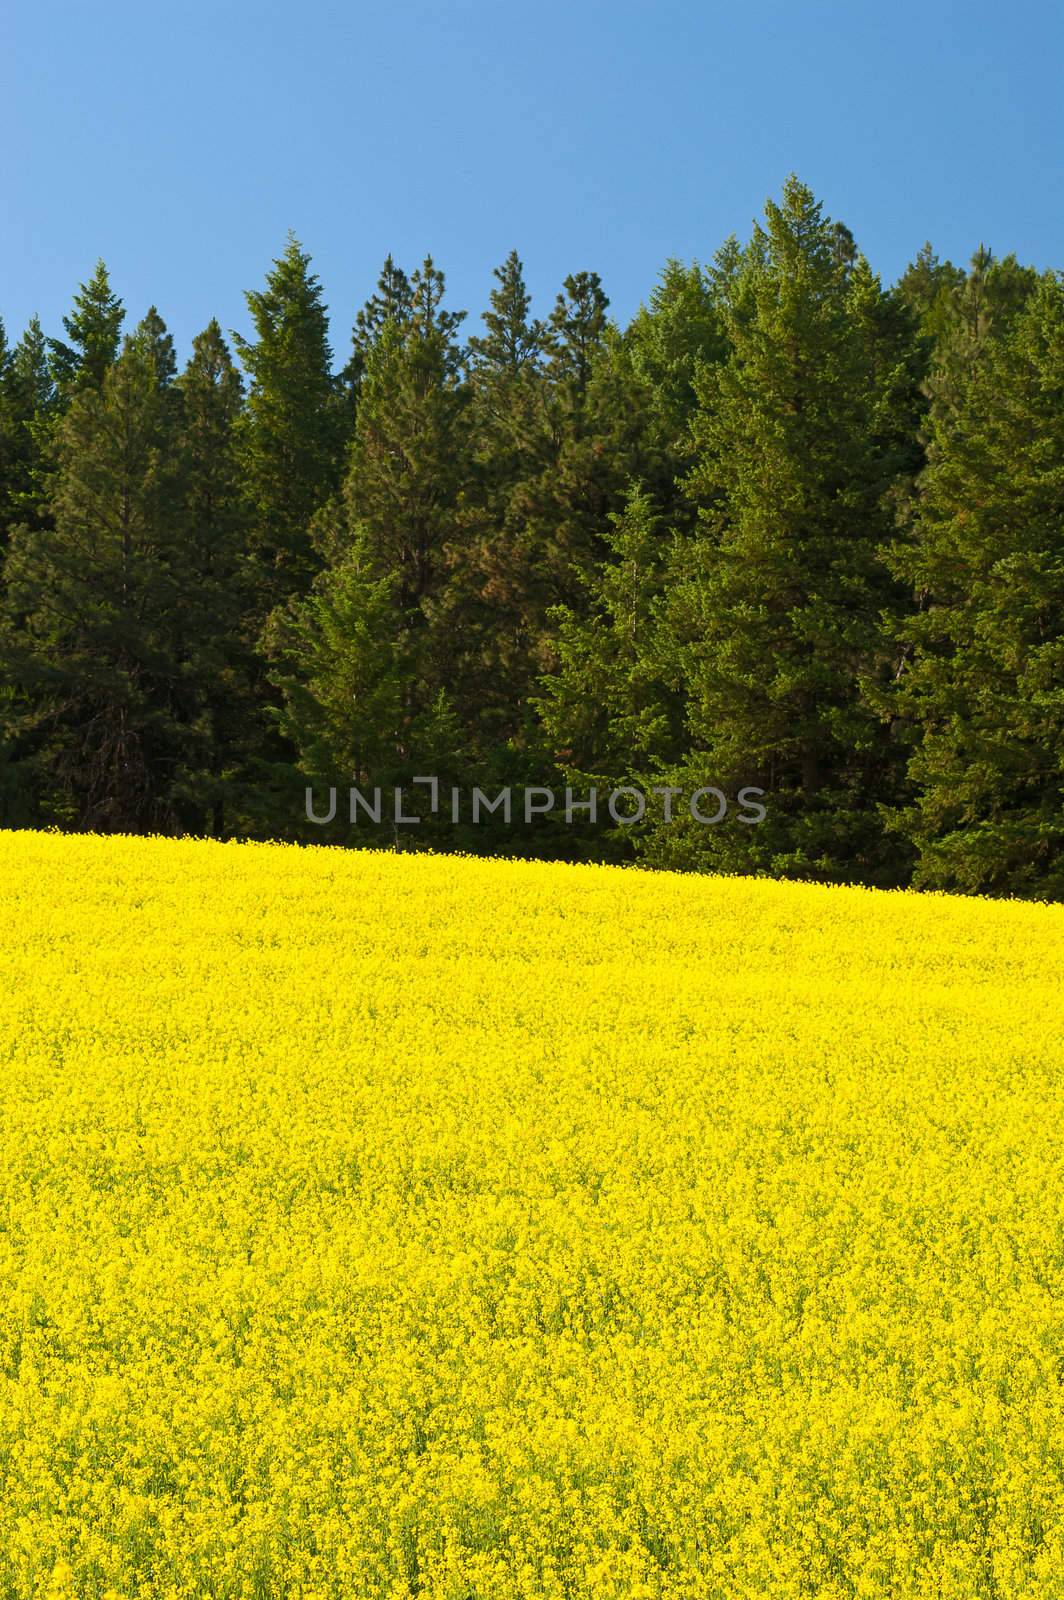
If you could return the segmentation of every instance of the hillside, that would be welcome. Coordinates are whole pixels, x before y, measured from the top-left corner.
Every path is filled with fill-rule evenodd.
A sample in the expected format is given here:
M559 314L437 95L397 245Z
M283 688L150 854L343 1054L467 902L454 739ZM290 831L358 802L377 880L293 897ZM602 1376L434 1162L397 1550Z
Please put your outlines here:
M180 1596L489 1600L925 1597L1009 1600L1056 1593L1064 1552L1064 907L621 870L318 849L0 832L0 1118L0 1595L176 1599Z

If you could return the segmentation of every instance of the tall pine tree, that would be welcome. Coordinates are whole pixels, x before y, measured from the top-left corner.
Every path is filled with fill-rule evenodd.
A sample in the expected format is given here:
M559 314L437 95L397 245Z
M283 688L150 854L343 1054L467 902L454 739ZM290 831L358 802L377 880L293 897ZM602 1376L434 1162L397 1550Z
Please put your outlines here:
M933 888L1060 897L1064 894L1064 345L1064 280L1048 274L1008 317L1006 330L984 341L978 358L949 368L948 397L939 399L932 410L929 451L912 535L894 546L893 562L920 602L902 630L908 650L894 703L919 734L910 769L918 797L895 818L918 852L916 882Z
M292 235L285 250L273 266L263 290L246 294L256 336L250 340L234 335L234 342L250 382L240 432L242 473L248 502L251 540L262 567L262 614L291 593L305 592L320 563L314 551L310 530L313 517L339 486L345 415L338 383L333 375L327 316L319 281L310 268L310 258Z
M686 858L732 869L892 882L900 870L883 835L877 804L889 796L896 761L883 727L862 696L861 679L887 673L894 643L882 617L899 599L877 553L888 526L882 502L889 474L882 441L876 440L877 383L869 346L867 306L855 313L850 253L808 189L792 177L744 252L725 249L716 270L729 358L703 372L695 437L700 456L689 483L699 508L698 531L681 545L671 590L671 623L686 695L692 751L674 777L688 789L711 784L732 795L743 785L763 788L768 815L762 824L663 829L656 846L662 859Z
M81 286L75 298L72 313L62 319L69 343L54 339L48 341L53 375L62 403L67 403L76 391L87 386L99 387L118 353L124 310L121 300L112 292L108 271L103 261L99 260L89 281Z
M138 328L100 382L79 385L56 435L57 459L50 527L15 529L6 560L6 622L0 654L5 681L23 697L15 731L19 756L32 776L43 820L101 830L172 829L177 823L173 797L173 776L185 757L181 725L184 684L173 624L181 604L182 580L176 557L182 534L182 479L177 400L171 378L172 356L167 336L154 312Z

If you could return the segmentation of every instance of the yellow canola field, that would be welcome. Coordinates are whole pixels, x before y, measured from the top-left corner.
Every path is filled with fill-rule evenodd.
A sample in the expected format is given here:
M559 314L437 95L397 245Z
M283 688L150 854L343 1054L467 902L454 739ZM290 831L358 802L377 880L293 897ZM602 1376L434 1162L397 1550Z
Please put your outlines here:
M0 833L0 1597L430 1600L850 1600L1032 1600L1064 1595L1064 908L602 869L354 851Z

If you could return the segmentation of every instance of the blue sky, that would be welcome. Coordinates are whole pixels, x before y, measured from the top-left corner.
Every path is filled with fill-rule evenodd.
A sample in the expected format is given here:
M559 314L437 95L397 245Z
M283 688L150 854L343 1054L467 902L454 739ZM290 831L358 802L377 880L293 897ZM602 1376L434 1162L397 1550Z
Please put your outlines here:
M890 281L928 237L942 255L965 261L980 241L1041 267L1064 266L1064 168L1061 127L1064 8L1037 0L957 5L921 0L876 4L691 0L433 3L242 0L38 0L6 7L0 23L0 138L6 156L0 224L0 315L15 336L34 310L55 334L75 288L102 254L134 318L154 299L185 354L192 335L216 314L225 328L248 329L242 290L258 286L291 227L313 255L331 311L334 348L345 354L351 324L389 250L409 269L429 251L447 274L452 304L478 314L492 285L491 268L516 246L543 314L568 271L597 269L622 322L639 307L667 256L708 259L730 232L746 237L765 200L796 170Z

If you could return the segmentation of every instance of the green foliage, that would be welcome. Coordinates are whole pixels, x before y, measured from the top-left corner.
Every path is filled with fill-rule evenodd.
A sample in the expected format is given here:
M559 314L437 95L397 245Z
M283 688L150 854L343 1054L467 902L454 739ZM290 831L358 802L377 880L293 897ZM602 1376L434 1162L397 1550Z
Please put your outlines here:
M765 789L769 819L759 827L700 829L680 846L723 868L826 877L890 878L892 868L874 807L889 786L891 755L882 727L861 694L861 675L884 671L892 644L881 619L895 596L876 552L887 528L881 499L890 477L877 427L882 389L871 356L870 307L879 288L865 277L856 316L851 261L809 190L792 178L741 256L727 250L718 267L720 306L728 347L727 360L702 372L694 434L699 456L688 483L700 511L697 531L679 549L669 589L669 621L686 696L690 749L672 777L690 789L712 783L728 794L744 784ZM676 829L658 843L674 859Z
M643 486L632 483L623 511L610 514L605 557L588 581L586 604L578 611L564 605L552 611L558 667L542 676L540 694L533 700L549 750L574 794L597 790L602 813L610 790L625 783L647 791L683 752L682 702L675 688L663 615L671 541ZM610 824L607 817L602 824L603 835L622 856L630 853L633 829Z
M918 849L916 881L924 886L996 893L1064 895L1064 474L1064 282L1047 274L998 336L984 341L978 359L952 374L947 398L938 398L932 413L929 464L923 476L913 536L893 548L892 564L920 602L903 629L908 649L896 704L920 736L909 767L917 798L895 820Z
M426 774L441 780L436 809L421 790L419 826L382 835L340 824L339 840L622 860L697 868L1042 895L1064 893L1062 746L1062 281L980 248L964 270L922 248L894 288L884 288L849 232L793 177L745 245L731 238L707 265L671 260L628 328L615 325L597 273L571 273L546 318L536 317L517 251L498 266L482 325L467 339L431 256L409 275L390 255L353 328L350 358L335 374L322 287L294 236L248 303L254 333L235 342L247 388L214 321L179 376L173 343L154 306L122 343L123 310L102 263L78 292L59 341L33 321L13 348L0 326L0 822L320 839L303 814L305 783L387 789ZM447 785L461 789L536 786L683 792L670 821L658 803L637 827L544 820L528 828L448 821ZM712 784L733 803L720 826L691 819L685 797ZM764 790L765 821L745 826L735 818L740 788Z
M54 339L48 340L53 378L64 403L68 402L75 392L86 387L99 387L117 355L124 314L123 304L111 289L108 272L103 261L99 260L88 283L82 285L75 297L72 314L62 319L70 344Z
M194 688L194 727L196 740L176 794L184 808L202 820L202 830L219 836L242 831L256 818L257 761L265 743L266 721L257 688L260 666L253 647L257 628L257 572L249 553L249 520L240 469L239 428L243 403L243 383L216 320L194 339L190 360L178 380L183 481L181 567L185 575L181 606L179 646L185 678Z
M177 821L169 785L181 758L178 730L182 684L172 628L182 589L179 566L181 462L177 428L177 399L169 377L159 370L160 330L153 318L139 326L100 383L79 386L59 427L51 527L14 529L5 569L8 624L3 643L5 678L23 702L13 722L47 820L96 829L172 829Z
M725 337L711 279L699 264L669 260L647 304L641 307L626 333L634 369L650 386L651 425L664 448L670 453L673 478L693 466L691 424L698 407L697 385L704 369L720 361L726 353Z
M531 298L525 285L522 262L514 249L502 265L493 269L498 286L491 291L489 309L482 315L487 334L470 338L469 348L474 370L482 376L513 380L539 362L546 343L547 332L543 322L530 319Z
M271 678L284 696L277 722L298 751L301 771L309 779L367 785L395 767L402 742L406 664L396 625L397 605L395 574L374 575L375 562L364 530L358 530L335 563L320 574L305 599L293 598L271 616L264 638L272 666Z
M310 269L310 258L293 235L268 276L265 289L245 295L256 333L253 340L232 336L250 382L240 430L242 472L248 504L249 522L261 569L264 612L273 603L306 589L319 566L308 534L312 517L339 486L345 417L339 386L333 375L327 316L319 281Z

